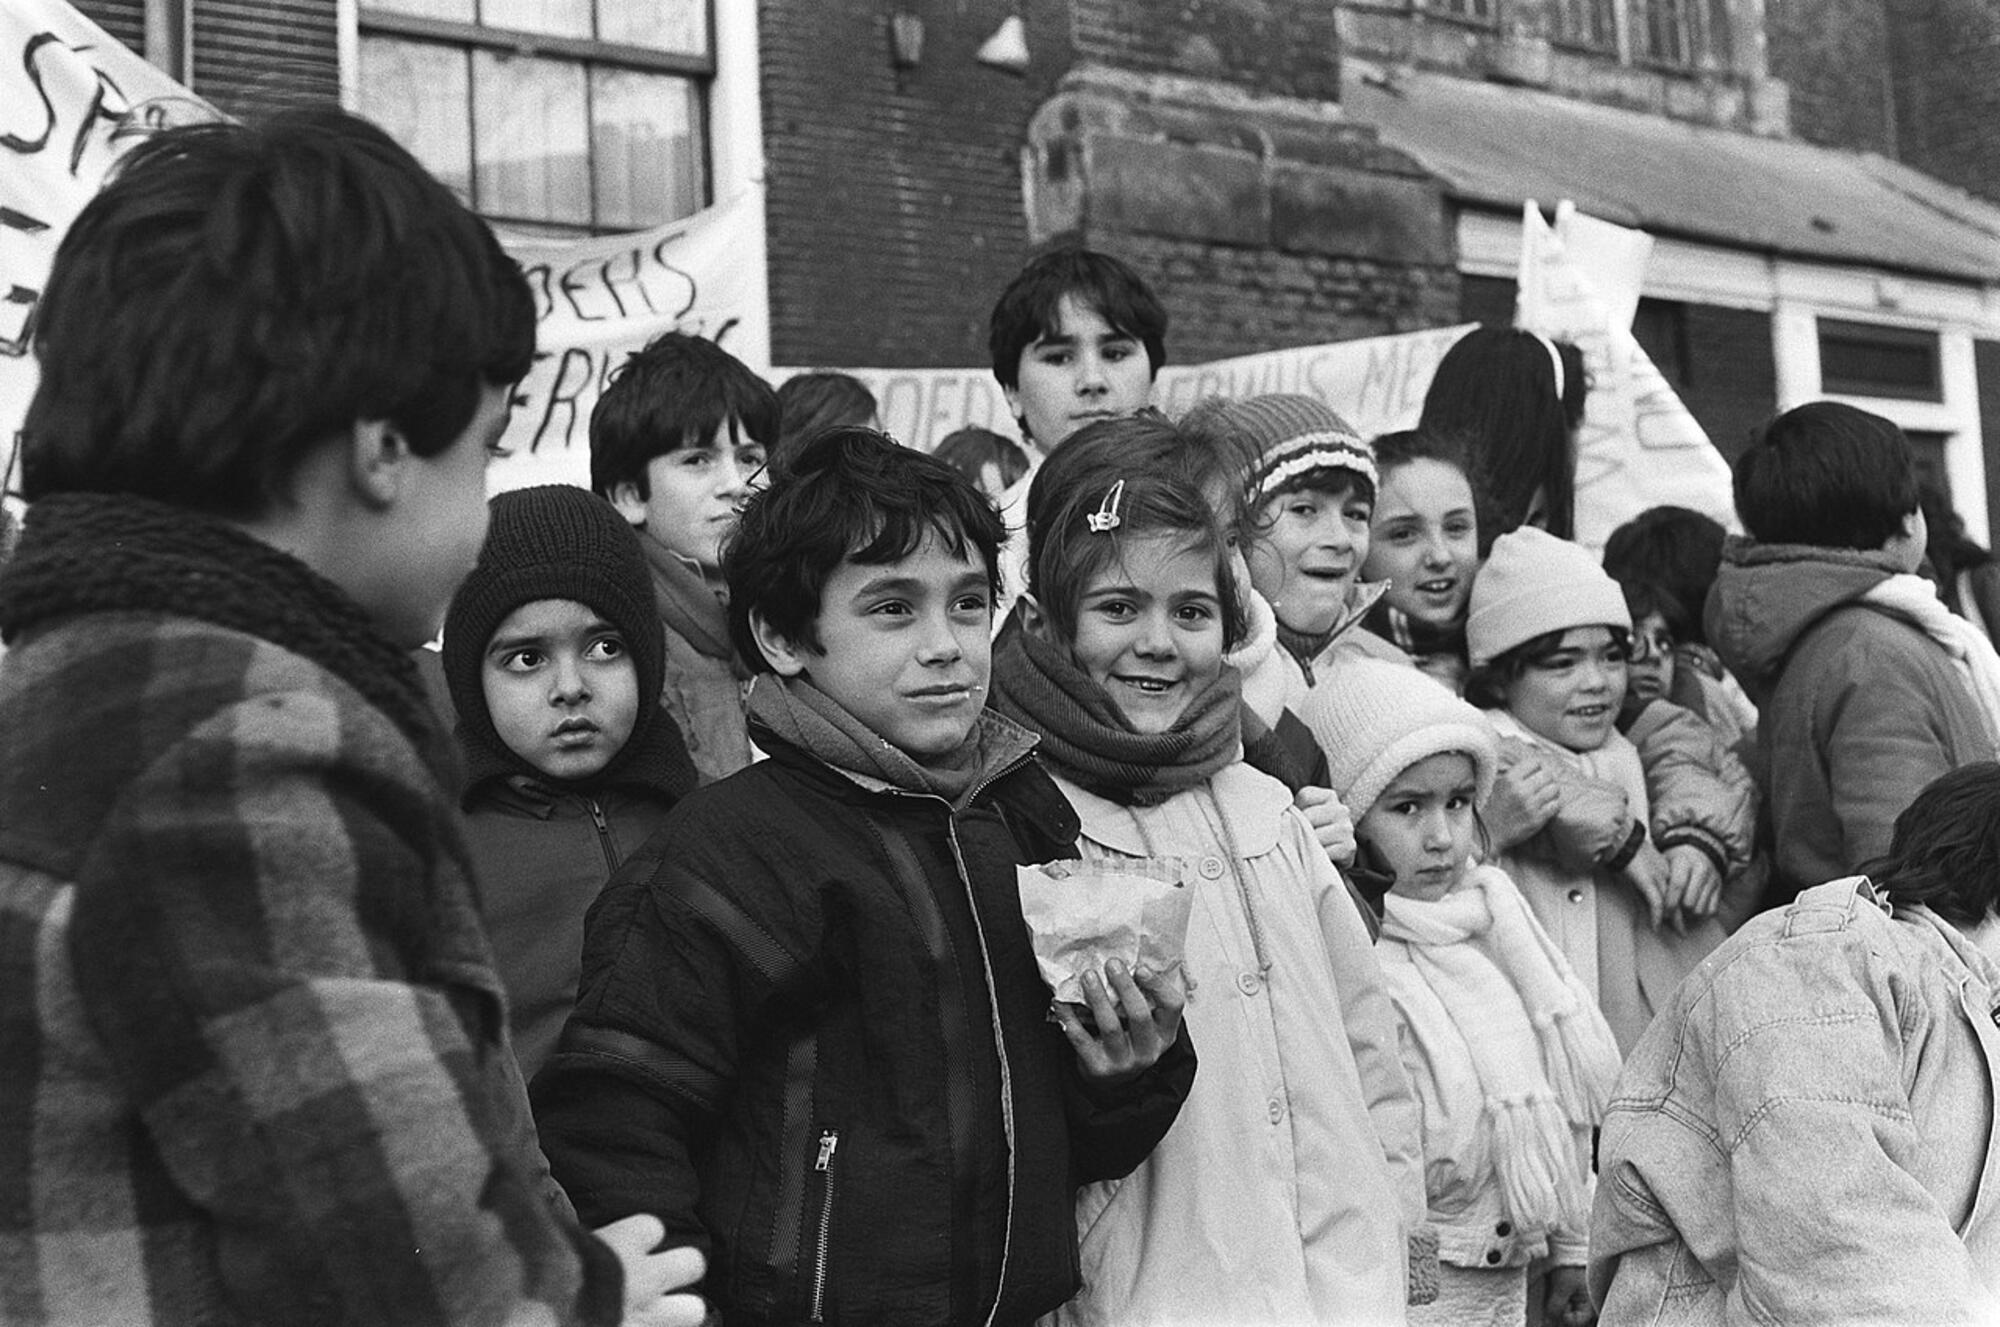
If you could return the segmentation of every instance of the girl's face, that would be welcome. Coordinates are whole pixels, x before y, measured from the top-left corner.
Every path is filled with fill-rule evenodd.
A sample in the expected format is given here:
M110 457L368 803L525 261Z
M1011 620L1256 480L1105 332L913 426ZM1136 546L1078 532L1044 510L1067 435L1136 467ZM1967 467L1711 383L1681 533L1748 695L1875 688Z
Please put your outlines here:
M1475 850L1477 831L1473 808L1477 785L1473 760L1464 753L1446 752L1427 757L1401 772L1355 825L1356 837L1370 845L1393 874L1392 893L1419 901L1436 901L1458 885Z
M1675 670L1674 650L1677 644L1662 614L1653 611L1635 623L1628 666L1628 689L1636 699L1646 701L1663 698L1672 688Z
M1477 525L1471 485L1457 466L1426 458L1409 461L1384 475L1371 523L1369 550L1363 572L1366 579L1388 581L1387 602L1413 620L1444 628L1462 619L1477 566Z
M1219 676L1223 667L1224 627L1213 552L1191 544L1183 532L1161 531L1125 539L1120 556L1084 587L1070 648L1078 663L1092 679L1105 688L1135 730L1146 735L1169 732L1192 700Z
M1596 750L1608 739L1622 703L1627 683L1626 647L1619 643L1608 626L1574 628L1564 633L1556 652L1543 662L1527 664L1504 688L1507 709L1527 729L1572 751Z
M1331 630L1347 609L1348 595L1367 556L1372 505L1357 487L1340 478L1327 480L1334 487L1298 490L1271 498L1260 513L1248 560L1254 586L1271 603L1279 621L1292 630L1313 636Z

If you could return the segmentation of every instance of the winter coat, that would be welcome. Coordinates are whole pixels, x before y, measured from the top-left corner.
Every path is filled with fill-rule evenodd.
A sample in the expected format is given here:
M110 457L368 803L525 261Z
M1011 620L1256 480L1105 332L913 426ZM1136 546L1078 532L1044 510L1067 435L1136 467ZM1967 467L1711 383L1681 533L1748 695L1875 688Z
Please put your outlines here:
M1732 931L1755 910L1763 879L1753 862L1758 806L1757 789L1747 769L1713 728L1694 713L1664 699L1646 703L1622 730L1638 750L1645 776L1652 842L1662 851L1691 846L1706 855L1724 883L1717 918L1726 931Z
M1852 877L1807 890L1787 908L1753 918L1690 979L1630 1056L1601 1136L1599 1185L1592 1221L1590 1282L1605 1323L1992 1323L2000 1312L2000 1141L1994 1134L1994 1102L2000 1094L1999 966L1922 905L1890 909L1865 880Z
M746 714L749 673L736 655L727 627L727 610L697 569L650 536L640 540L652 576L655 601L663 623L665 651L660 704L669 712L704 783L726 777L753 761Z
M1055 1315L1057 1324L1397 1322L1404 1314L1406 1241L1425 1225L1417 1103L1400 1064L1395 1020L1367 934L1339 879L1283 786L1239 762L1155 807L1128 807L1059 781L1082 819L1084 859L1112 864L1138 858L1178 859L1194 892L1185 963L1195 987L1184 1015L1205 1061L1175 1127L1130 1178L1088 1186L1078 1200L1084 1291ZM1260 973L1254 924L1271 966Z
M1582 754L1565 751L1529 733L1505 710L1487 712L1502 736L1501 763L1504 769L1526 748L1551 756L1562 799L1554 818L1532 837L1497 854L1494 862L1512 878L1539 920L1587 987L1593 990L1622 1050L1628 1054L1657 1009L1663 1007L1682 978L1724 938L1722 928L1711 918L1682 933L1670 925L1654 928L1642 895L1620 871L1605 866L1623 853L1637 823L1650 823L1642 765L1630 741L1614 731L1600 750ZM1596 777L1592 768L1628 771L1619 778Z
M0 1165L11 1178L0 1217L0 1316L14 1324L494 1324L532 1301L538 1322L619 1321L621 1278L611 1251L553 1210L506 1031L505 1002L475 906L471 864L454 801L406 732L327 667L245 632L151 611L74 615L16 641L0 674L0 1005L10 1012L0 1039Z
M1755 543L1731 539L1707 611L1708 638L1759 706L1758 735L1775 843L1776 873L1766 903L1782 903L1804 886L1850 873L1888 850L1894 818L1934 778L1967 761L1992 757L1993 741L1971 691L1945 650L1909 620L1858 599L1902 567L1884 553Z
M576 998L585 913L615 869L663 824L675 798L669 791L616 786L591 796L518 774L483 779L466 794L467 832L481 884L480 908L494 953L495 966L508 994L511 1037L524 1077L531 1078L548 1059Z
M1194 1074L1186 1036L1133 1084L1103 1093L1085 1084L1050 1008L1020 908L1016 866L1074 854L1075 814L1029 756L988 777L967 809L836 769L758 729L770 758L689 796L608 885L588 916L580 997L557 1054L534 1083L537 1119L555 1174L593 1224L642 1211L662 1216L670 1243L694 1243L710 1251L704 1292L730 1325L814 1321L879 1324L1020 1323L1060 1304L1077 1288L1074 1183L1128 1174L1167 1130Z

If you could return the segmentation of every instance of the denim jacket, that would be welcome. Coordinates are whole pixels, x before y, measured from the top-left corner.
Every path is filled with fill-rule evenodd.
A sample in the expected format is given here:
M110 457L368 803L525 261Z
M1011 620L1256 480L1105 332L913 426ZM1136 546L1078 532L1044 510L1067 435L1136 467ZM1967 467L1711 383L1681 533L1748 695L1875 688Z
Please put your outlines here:
M1787 908L1754 918L1689 977L1631 1054L1603 1130L1591 1239L1590 1285L1607 1327L1630 1323L1991 1323L2000 1313L2000 1166L1992 1133L2000 1053L2000 969L1953 927L1921 905L1891 908L1868 881L1856 876L1809 889Z

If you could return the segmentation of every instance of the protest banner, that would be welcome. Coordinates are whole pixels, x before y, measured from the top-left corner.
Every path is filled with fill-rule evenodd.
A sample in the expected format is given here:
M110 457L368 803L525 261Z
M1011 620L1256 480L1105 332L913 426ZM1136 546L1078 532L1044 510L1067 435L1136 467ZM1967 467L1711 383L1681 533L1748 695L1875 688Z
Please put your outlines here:
M60 0L0 0L0 450L5 454L5 490L17 489L16 438L36 381L30 343L37 308L55 251L71 220L101 184L112 164L147 132L163 125L216 119L218 113Z
M1551 338L1573 342L1582 352L1591 384L1576 444L1576 539L1597 550L1618 525L1657 504L1687 506L1736 527L1729 466L1633 335L1632 326L1653 241L1644 233L1583 215L1567 200L1559 204L1552 228L1532 200L1524 206L1516 325Z

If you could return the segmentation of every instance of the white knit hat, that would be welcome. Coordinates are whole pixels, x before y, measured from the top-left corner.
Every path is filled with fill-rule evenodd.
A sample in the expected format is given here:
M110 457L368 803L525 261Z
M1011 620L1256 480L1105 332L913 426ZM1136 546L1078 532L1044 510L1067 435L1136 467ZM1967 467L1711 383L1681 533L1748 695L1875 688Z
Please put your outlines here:
M1373 659L1357 659L1344 664L1328 682L1308 692L1300 714L1327 756L1331 785L1357 819L1364 815L1399 774L1425 758L1448 752L1464 753L1473 761L1479 805L1491 794L1497 770L1497 737L1488 718L1433 678L1412 666Z
M1466 628L1469 663L1479 669L1510 649L1548 633L1595 625L1631 630L1632 623L1622 590L1587 549L1529 525L1499 537L1472 584Z

